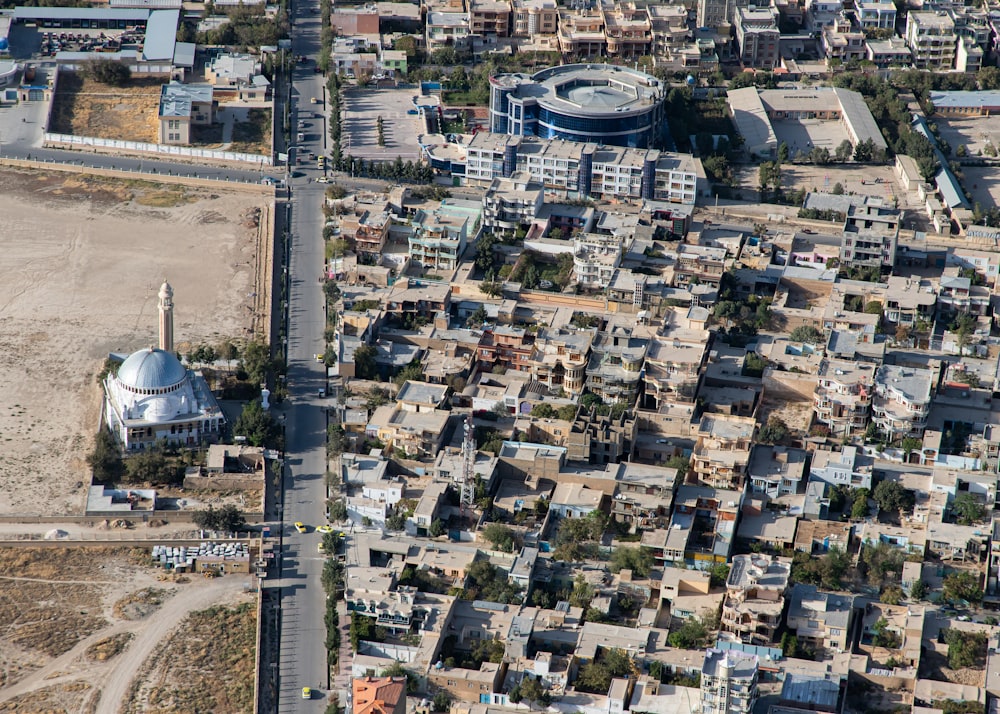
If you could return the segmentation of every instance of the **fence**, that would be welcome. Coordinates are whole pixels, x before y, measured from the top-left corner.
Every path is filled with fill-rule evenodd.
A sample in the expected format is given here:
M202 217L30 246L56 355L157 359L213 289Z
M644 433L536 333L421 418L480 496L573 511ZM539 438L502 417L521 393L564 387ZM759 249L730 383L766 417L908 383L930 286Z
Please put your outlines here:
M78 148L79 147L88 147L109 152L116 151L131 153L152 154L161 156L214 161L246 163L261 166L271 166L273 162L270 156L196 148L187 146L180 146L72 135L47 132L44 135L44 146L49 146Z

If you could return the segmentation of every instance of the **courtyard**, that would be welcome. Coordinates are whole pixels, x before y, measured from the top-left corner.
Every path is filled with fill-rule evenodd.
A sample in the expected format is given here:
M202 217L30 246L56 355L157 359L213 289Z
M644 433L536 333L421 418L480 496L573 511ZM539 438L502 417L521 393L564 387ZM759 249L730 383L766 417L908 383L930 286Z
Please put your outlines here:
M423 118L407 112L414 109L412 101L414 89L386 89L352 88L345 91L343 97L342 140L342 154L368 160L393 161L398 155L403 161L416 160L421 156L417 137L425 131ZM382 116L383 126L384 146L378 146L378 116Z

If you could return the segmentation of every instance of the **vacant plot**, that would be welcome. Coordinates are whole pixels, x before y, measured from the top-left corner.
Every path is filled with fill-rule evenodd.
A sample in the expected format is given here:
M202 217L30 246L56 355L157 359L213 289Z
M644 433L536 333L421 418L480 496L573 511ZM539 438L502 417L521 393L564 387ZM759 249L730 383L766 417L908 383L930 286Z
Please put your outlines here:
M270 154L271 113L270 109L250 109L245 120L235 121L232 131L232 141L229 147L230 151L255 154Z
M160 91L162 80L151 78L134 78L128 87L119 88L86 79L73 72L60 73L57 89L53 102L52 118L49 129L53 132L82 136L156 143L158 139L158 111Z
M948 118L936 115L930 119L935 124L942 139L948 143L952 150L953 157L959 146L965 146L968 155L975 156L985 152L987 146L991 146L995 149L1000 149L1000 116L958 118L960 117Z
M253 710L253 694L256 630L256 611L252 604L246 603L234 608L218 607L192 613L147 662L133 688L126 711L187 712L203 711L218 714L250 714Z
M4 171L0 173L0 189L8 199L0 247L0 389L6 395L0 413L0 449L5 454L0 469L0 513L60 513L81 511L90 474L84 461L98 427L102 393L95 378L109 351L129 352L157 342L156 291L166 277L175 289L175 333L179 351L194 345L249 336L253 324L262 324L257 302L257 230L253 216L264 199L251 194L202 191L134 181L129 182L22 171ZM53 409L53 395L58 395L58 407Z
M963 166L961 170L964 178L963 185L970 194L974 203L978 203L985 208L1000 205L1000 181L998 181L998 172L996 167L985 167Z
M0 712L7 714L37 714L41 712L48 714L73 714L87 710L88 703L94 694L92 683L80 680L57 684L30 692L0 703Z

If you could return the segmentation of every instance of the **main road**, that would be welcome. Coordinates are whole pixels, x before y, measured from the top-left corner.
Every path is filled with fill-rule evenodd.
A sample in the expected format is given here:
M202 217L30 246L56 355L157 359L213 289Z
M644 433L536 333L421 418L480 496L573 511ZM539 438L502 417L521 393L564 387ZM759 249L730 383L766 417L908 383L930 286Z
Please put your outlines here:
M285 418L286 452L283 494L282 551L280 561L280 639L278 693L278 712L323 712L328 691L324 617L326 597L320 580L324 559L316 550L321 538L314 528L325 523L326 423L323 400L317 394L326 387L325 366L315 360L314 355L325 352L324 331L326 325L321 277L325 260L322 235L324 184L315 182L320 173L314 164L301 166L303 176L291 180L288 263L289 297L287 340L287 374L289 399L281 409ZM323 155L327 143L326 103L312 105L312 98L325 99L324 76L313 72L313 63L293 65L290 103L293 137L297 132L298 121L308 119L309 128L304 141L296 141L297 146ZM320 46L320 19L317 0L296 2L292 38L292 55L315 58ZM302 699L303 686L313 688L312 700ZM306 533L299 533L293 525L297 520L307 525Z

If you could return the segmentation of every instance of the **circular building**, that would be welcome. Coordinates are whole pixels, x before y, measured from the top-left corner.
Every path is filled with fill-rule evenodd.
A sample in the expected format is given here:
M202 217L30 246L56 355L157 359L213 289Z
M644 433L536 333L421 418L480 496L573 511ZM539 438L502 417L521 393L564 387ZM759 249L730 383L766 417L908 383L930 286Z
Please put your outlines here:
M490 131L502 134L535 136L546 139L559 138L571 141L596 143L636 148L650 148L666 131L665 103L667 86L652 75L625 67L594 64L573 64L549 68L531 75L505 74L491 78Z

